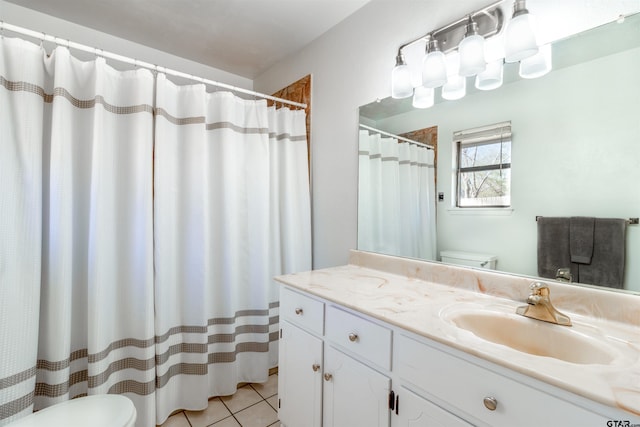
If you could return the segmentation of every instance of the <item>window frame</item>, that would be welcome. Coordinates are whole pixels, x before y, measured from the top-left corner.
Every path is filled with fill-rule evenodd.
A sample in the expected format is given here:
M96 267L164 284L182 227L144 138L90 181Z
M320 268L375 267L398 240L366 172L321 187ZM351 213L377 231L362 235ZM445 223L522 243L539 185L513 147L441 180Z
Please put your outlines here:
M508 143L510 151L512 146L511 121L460 131L454 132L453 141L455 145L455 163L454 167L455 179L455 194L453 199L455 200L455 207L459 209L474 209L491 208L506 209L512 207L511 198L512 194L511 181L512 163L510 155L509 162L504 162L501 155L499 162L489 164L480 166L472 166L462 167L461 156L464 148L471 147L478 147L484 145L489 145L500 144L500 150L504 149L502 144ZM461 177L463 173L489 171L495 170L508 170L510 175L508 189L508 204L474 205L469 205L461 204Z

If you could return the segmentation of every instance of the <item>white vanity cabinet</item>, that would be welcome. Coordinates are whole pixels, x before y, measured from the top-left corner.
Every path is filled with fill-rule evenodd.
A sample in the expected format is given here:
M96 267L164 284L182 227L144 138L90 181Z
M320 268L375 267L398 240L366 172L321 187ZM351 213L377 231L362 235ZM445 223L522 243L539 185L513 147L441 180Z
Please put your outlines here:
M279 377L280 421L284 427L458 427L479 426L491 427L510 426L606 426L611 419L630 419L621 412L501 367L398 327L303 292L282 286L280 307L281 329Z
M391 330L331 306L327 306L325 319L325 303L282 287L280 307L281 326L279 350L279 417L283 427L389 427L388 399L391 388L391 379L370 366L384 364L389 370L391 353Z
M472 427L472 425L458 417L443 409L426 399L411 391L405 387L401 386L395 394L397 408L393 407L392 423L393 427Z
M395 335L394 348L394 373L406 384L411 386L426 398L439 402L460 417L468 420L475 425L485 425L494 427L533 426L606 426L609 419L555 396L551 395L480 366L446 351L440 350L420 337L409 337L401 332ZM402 409L402 394L400 400Z

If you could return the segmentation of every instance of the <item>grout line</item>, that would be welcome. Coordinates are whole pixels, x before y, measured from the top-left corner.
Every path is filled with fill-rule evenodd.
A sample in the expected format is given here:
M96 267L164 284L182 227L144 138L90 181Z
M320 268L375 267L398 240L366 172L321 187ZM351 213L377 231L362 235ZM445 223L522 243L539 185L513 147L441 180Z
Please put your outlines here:
M183 416L187 421L188 425L191 427L193 427L185 411L182 411Z

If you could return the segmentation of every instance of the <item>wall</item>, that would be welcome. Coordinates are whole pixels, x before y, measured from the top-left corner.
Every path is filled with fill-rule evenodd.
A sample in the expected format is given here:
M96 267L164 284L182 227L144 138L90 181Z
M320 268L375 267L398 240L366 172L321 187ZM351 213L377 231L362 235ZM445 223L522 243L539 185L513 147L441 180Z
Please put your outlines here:
M254 80L254 88L260 92L271 93L307 74L312 74L312 135L311 140L312 172L313 256L315 269L348 263L348 251L357 246L357 157L358 107L379 98L384 98L390 95L389 77L395 62L395 55L400 45L459 18L465 13L486 6L486 0L457 0L454 7L450 1L445 8L441 0L401 1L374 0L296 54L282 61Z
M375 123L377 127L396 133L438 124L438 191L445 192L446 202L438 204L438 250L464 250L498 255L498 270L537 276L537 240L536 215L551 216L586 216L627 218L640 216L640 193L633 186L640 181L640 154L637 147L640 136L640 122L637 117L640 106L640 85L628 83L638 81L635 72L640 66L640 47L599 59L557 70L539 79L517 81L492 92L476 92L459 101L440 104L430 110L414 111ZM455 209L452 133L456 131L509 120L512 124L512 211L486 213ZM640 291L640 267L632 261L640 255L640 230L636 224L627 227L627 266L625 274L625 288ZM600 83L603 76L610 76L605 85Z
M0 19L4 22L51 35L108 51L172 69L247 89L253 89L253 82L249 79L154 49L116 37L26 8L0 0ZM86 60L87 54L75 52L78 57ZM7 31L6 36L13 35ZM115 65L118 69L123 65ZM47 43L47 48L53 47Z

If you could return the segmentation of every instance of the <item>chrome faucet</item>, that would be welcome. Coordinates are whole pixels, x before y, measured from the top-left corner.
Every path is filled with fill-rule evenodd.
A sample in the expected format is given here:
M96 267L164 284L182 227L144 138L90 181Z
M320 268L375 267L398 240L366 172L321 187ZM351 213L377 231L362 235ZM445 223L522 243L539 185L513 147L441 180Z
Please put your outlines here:
M550 300L550 292L548 286L539 282L535 282L530 285L531 292L526 301L528 305L518 307L516 311L517 314L535 319L560 325L571 326L571 321L569 317L555 309Z
M572 282L572 276L570 268L558 268L556 274L556 280L566 282Z

